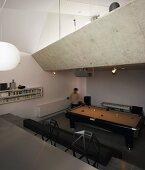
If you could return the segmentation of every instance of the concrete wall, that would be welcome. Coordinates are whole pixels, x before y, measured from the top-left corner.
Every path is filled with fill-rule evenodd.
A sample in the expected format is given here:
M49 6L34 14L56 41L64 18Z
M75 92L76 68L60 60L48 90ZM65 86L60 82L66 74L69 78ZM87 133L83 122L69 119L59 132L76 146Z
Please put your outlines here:
M144 112L145 110L145 70L118 70L116 75L112 75L111 71L96 71L94 75L94 77L87 78L87 95L91 95L92 97L92 104L95 105L100 105L100 103L104 101L107 102L111 102L120 104L131 105L135 105L144 107Z
M39 106L41 106L41 109L44 110L42 107L47 105L54 102L59 101L65 100L67 96L71 93L73 88L76 87L80 88L79 82L72 72L68 71L56 73L56 76L52 73L48 72L44 72L36 62L29 54L24 54L23 52L21 59L21 63L14 69L10 71L0 72L0 83L6 82L8 83L12 81L13 78L17 84L18 85L25 85L27 88L32 87L43 87L44 89L44 96L41 98L23 101L9 104L0 105L0 114L12 113L16 115L18 115L24 117L36 118L36 117L41 114L37 112L38 105ZM66 103L64 101L64 106L65 108L67 103L68 106L68 102L66 99ZM59 105L58 108L62 108L63 106L62 104L61 107ZM54 111L56 111L56 109L54 106ZM53 112L53 110L51 107L51 111ZM42 114L48 114L46 113L48 112L44 113Z

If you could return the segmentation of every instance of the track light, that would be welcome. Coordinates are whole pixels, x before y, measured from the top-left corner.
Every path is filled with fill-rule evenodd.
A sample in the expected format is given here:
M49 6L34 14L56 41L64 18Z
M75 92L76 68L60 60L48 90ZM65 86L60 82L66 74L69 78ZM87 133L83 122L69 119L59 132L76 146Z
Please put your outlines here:
M118 69L114 68L113 67L112 74L115 74L117 70Z

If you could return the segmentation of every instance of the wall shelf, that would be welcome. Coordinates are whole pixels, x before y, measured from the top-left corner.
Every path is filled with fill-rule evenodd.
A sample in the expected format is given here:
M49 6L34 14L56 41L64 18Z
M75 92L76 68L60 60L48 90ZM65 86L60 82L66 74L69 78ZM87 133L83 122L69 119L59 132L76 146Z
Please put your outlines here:
M115 109L116 110L117 109L121 111L131 112L130 111L130 106L126 105L119 104L104 102L101 103L102 106L107 108L110 109Z
M38 98L43 96L43 88L41 87L36 87L34 88L17 89L14 89L10 90L0 91L0 105L3 104L7 104L9 103L22 101L27 100Z

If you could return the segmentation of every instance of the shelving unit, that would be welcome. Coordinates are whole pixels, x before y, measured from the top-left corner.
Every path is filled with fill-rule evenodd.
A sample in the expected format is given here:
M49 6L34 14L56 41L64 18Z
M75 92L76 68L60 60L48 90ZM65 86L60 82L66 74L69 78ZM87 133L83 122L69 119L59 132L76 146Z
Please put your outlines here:
M101 103L102 106L107 108L110 109L117 109L121 111L131 112L130 111L130 106L126 105L119 104L104 102Z
M41 87L35 87L37 88L32 88L18 89L14 89L10 90L0 91L0 105L3 104L11 103L14 102L18 102L20 101L33 99L38 98L43 96L43 88Z

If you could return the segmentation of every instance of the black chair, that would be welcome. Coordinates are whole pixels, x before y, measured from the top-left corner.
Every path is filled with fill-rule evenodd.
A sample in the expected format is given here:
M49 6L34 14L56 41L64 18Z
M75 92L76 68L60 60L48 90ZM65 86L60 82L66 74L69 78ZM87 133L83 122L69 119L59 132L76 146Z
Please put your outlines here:
M137 114L141 116L143 116L143 107L136 106L132 106L131 109L131 113Z
M52 132L54 127L58 127L58 125L57 121L56 121L52 119L50 119L46 121L38 122L34 120L30 119L26 119L23 121L23 125L24 127L29 129L33 131L34 133L35 131L35 135L39 135L37 134L41 135L42 139L43 140L48 141L49 139L52 145Z
M89 106L91 106L91 96L84 96L84 103Z
M35 131L35 136L39 134L40 135L42 136L42 140L44 140L44 137L43 132L44 126L40 123L31 119L26 119L23 121L23 125L24 127L29 129L33 131L34 133Z
M65 152L69 150L70 149L71 151L71 144L73 140L73 132L70 132L60 128L56 128L54 127L52 131L52 139L55 143L54 147L55 146L56 146L57 143L65 147L65 149L66 147Z
M47 126L48 124L54 127L59 127L59 126L56 120L54 119L47 119L49 120L45 120L44 119L43 124Z
M49 120L45 120L41 123L44 125L42 133L44 134L42 134L44 139L44 137L48 138L44 141L46 141L50 140L51 144L53 144L55 147L56 145L55 141L54 144L52 143L53 139L53 132L54 128L59 128L59 126L56 120L52 119L47 119Z

